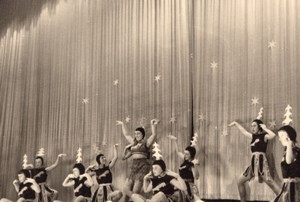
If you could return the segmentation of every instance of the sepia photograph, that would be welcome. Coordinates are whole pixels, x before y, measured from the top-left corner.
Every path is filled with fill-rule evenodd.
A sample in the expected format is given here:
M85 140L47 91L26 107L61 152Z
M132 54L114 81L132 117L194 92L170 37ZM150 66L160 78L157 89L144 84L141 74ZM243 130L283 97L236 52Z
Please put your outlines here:
M0 0L0 202L300 202L300 147L297 133L300 129L300 38L300 0Z

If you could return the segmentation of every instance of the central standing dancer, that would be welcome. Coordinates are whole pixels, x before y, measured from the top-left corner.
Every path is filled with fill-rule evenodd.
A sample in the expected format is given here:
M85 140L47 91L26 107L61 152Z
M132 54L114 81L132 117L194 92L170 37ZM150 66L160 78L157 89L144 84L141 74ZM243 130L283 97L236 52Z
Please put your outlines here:
M140 193L143 184L143 180L144 176L148 173L151 168L151 164L149 161L149 157L151 145L153 144L157 136L156 129L157 124L159 123L159 119L151 119L151 128L152 134L147 140L145 137L145 132L144 128L140 127L136 128L134 132L134 138L130 135L127 129L125 124L121 121L117 121L117 125L121 125L123 134L126 139L131 145L126 149L131 153L132 160L133 158L130 173L126 180L124 187L124 191L127 196L130 196L132 192L135 193ZM124 200L128 200L128 198Z

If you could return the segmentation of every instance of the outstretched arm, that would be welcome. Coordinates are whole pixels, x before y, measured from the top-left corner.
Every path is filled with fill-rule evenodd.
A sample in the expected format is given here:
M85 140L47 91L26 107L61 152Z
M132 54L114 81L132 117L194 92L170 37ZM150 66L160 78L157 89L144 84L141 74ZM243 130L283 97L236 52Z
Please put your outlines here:
M60 159L61 158L67 155L65 154L59 154L57 157L57 158L54 164L50 166L45 169L46 171L50 171L56 167L57 167L58 163L59 163Z
M129 135L126 125L125 126L124 122L120 121L116 121L117 123L117 125L121 125L122 129L122 132L127 141L131 144L135 143L134 142L134 139Z
M267 128L265 124L260 124L260 126L266 133L267 131L267 135L265 135L265 143L266 141L266 140L270 140L274 138L276 135L274 132Z
M244 129L240 124L235 121L229 124L230 127L235 126L237 127L242 134L246 136L246 137L251 139L252 138L252 134Z
M117 151L118 144L116 144L112 147L114 147L114 156L109 165L110 170L112 167L113 169L113 167L115 164L118 158Z
M184 158L184 154L183 153L179 151L177 141L177 137L176 137L172 135L168 135L167 137L174 142L175 150L179 158L183 160Z
M151 128L152 134L147 140L147 144L146 142L147 147L150 147L153 143L155 140L157 136L156 129L156 127L159 122L159 120L157 119L152 119L151 122Z

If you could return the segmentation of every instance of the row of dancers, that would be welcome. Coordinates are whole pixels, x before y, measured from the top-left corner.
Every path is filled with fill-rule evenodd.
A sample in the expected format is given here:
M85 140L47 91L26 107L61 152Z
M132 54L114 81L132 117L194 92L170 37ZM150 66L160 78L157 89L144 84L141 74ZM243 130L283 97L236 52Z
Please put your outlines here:
M182 161L177 173L167 169L165 162L161 159L150 160L149 156L151 148L157 136L156 130L159 120L153 119L151 122L151 134L147 139L144 128L140 127L135 129L133 138L128 131L125 123L121 121L117 121L117 125L121 126L123 134L129 145L124 148L123 159L132 158L130 172L124 184L123 193L112 185L113 177L111 170L115 165L117 160L117 143L114 147L114 157L108 162L104 154L98 154L96 157L97 164L89 166L86 169L82 163L76 163L73 167L72 173L67 176L63 182L64 187L74 187L74 202L89 201L95 202L112 201L119 201L125 194L125 201L144 202L149 201L153 202L186 201L193 201L197 202L201 201L198 189L194 182L200 177L197 168L199 163L196 157L196 150L194 145L190 145L185 148L184 152L179 152L176 136L168 136L174 143L177 154ZM249 166L240 176L237 183L241 202L246 202L246 196L245 183L255 177L260 182L265 182L273 191L276 195L275 202L292 202L300 201L300 150L296 144L297 134L294 128L288 125L281 127L278 131L279 140L283 146L285 152L281 164L283 180L282 186L277 185L270 174L270 171L266 156L266 153L268 141L276 137L276 134L265 126L261 120L255 119L251 124L250 132L248 131L237 122L232 122L229 126L236 126L242 134L251 140L250 146L252 154L251 162ZM14 180L14 185L19 197L18 202L31 201L46 202L55 201L59 193L47 185L47 172L56 167L63 154L59 154L54 164L48 168L44 166L42 157L36 157L35 162L35 168L27 169L22 169L18 174L18 180ZM5 202L10 200L2 199L0 201ZM92 186L96 187L92 193Z

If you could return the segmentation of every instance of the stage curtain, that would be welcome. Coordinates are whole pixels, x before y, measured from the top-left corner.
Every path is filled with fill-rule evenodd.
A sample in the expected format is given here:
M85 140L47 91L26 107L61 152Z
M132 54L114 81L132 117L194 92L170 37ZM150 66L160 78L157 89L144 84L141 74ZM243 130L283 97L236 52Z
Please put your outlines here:
M22 166L24 153L28 155L28 163L32 163L39 148L45 148L46 165L51 165L59 153L67 154L58 167L49 173L49 184L60 192L60 201L72 201L73 190L61 186L62 182L74 165L78 148L82 147L82 159L86 166L95 163L95 148L98 147L110 159L113 153L112 148L113 144L119 143L118 154L122 155L123 148L128 144L122 135L120 127L116 125L116 120L124 121L131 132L138 126L145 126L147 138L151 135L150 120L157 117L161 121L157 128L158 137L157 141L168 167L177 172L180 163L174 147L166 135L171 134L177 136L179 147L182 151L190 142L191 137L195 131L199 136L197 145L198 151L200 178L197 183L202 198L215 199L239 199L236 185L237 179L250 162L250 142L235 128L226 127L230 122L236 120L249 129L251 121L255 119L262 106L264 110L262 119L269 128L271 122L276 121L275 131L279 128L284 118L285 108L289 103L292 107L293 126L298 127L298 107L300 95L297 91L299 73L299 14L300 4L295 0L288 1L276 0L230 0L226 1L200 0L84 0L68 1L58 0L51 3L38 4L29 0L27 5L22 1L16 1L10 10L25 8L23 13L14 12L0 14L6 16L14 13L12 18L7 17L7 22L1 24L0 53L0 167L0 197L17 199L12 183ZM283 149L276 139L270 142L268 151L278 182L280 177L279 166ZM130 160L122 161L120 157L113 171L114 183L120 190L129 171ZM275 195L264 185L259 185L255 182L250 182L251 200L271 200ZM251 98L259 98L257 105L251 104ZM274 47L268 47L273 40Z

